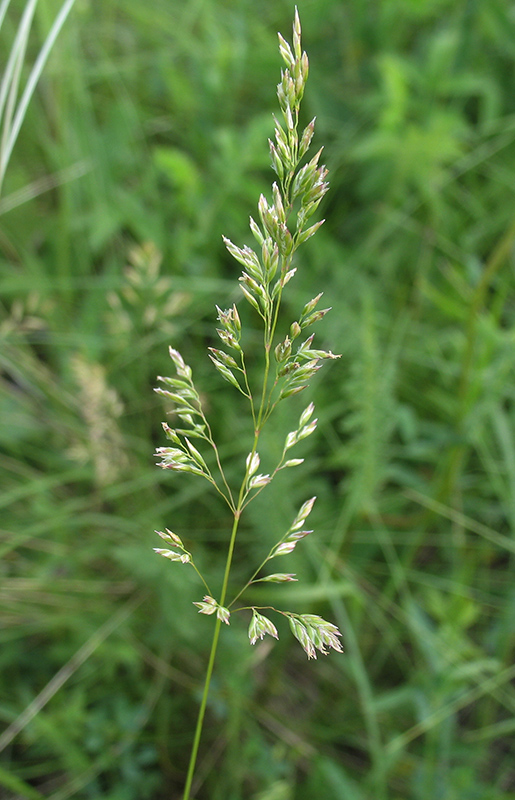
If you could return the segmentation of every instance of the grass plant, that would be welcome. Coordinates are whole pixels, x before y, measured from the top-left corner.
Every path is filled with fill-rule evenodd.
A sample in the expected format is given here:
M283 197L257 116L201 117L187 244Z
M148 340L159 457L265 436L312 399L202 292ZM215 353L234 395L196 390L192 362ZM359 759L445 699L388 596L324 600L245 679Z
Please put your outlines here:
M259 438L260 473L273 473L286 437L313 396L317 402L318 430L287 454L305 463L280 471L242 513L231 570L229 604L310 496L316 496L310 533L287 555L268 562L300 581L251 584L240 604L315 613L339 627L346 654L309 661L281 615L264 611L279 632L249 646L244 610L223 623L191 794L211 800L513 800L515 749L513 540L515 418L513 390L513 194L515 162L513 18L506 0L391 0L379 3L298 0L311 67L301 115L301 130L315 116L332 184L317 213L327 221L295 255L296 274L285 288L277 327L284 332L320 286L334 310L318 323L316 335L342 357L315 375L303 395L279 402ZM154 468L151 452L164 444L160 413L175 403L152 392L156 375L169 375L168 342L194 367L194 379L230 487L238 490L254 435L245 425L251 403L198 354L210 346L236 357L213 331L213 302L239 312L250 387L261 385L264 365L262 320L236 286L234 262L219 234L254 247L244 213L270 188L268 151L278 61L273 33L290 25L293 3L243 0L153 3L151 15L140 0L78 2L57 39L27 109L4 180L0 219L0 796L43 800L168 800L182 796L216 616L192 615L192 604L208 594L219 602L233 512L207 479ZM152 556L155 534L166 525L177 532L213 591L206 591L191 567ZM61 0L38 0L21 77L27 76L61 5ZM26 0L12 0L0 31L6 62ZM189 437L224 490L211 445Z
M5 173L27 111L28 106L51 50L60 31L73 7L75 0L64 0L29 74L23 91L19 98L20 84L32 22L38 0L27 0L0 82L0 197L1 195ZM0 35L3 22L11 0L2 0L0 7Z
M164 433L174 446L157 448L160 468L193 474L207 480L227 504L233 517L222 584L217 600L179 536L168 529L157 533L172 548L154 548L157 553L172 561L191 565L209 593L194 603L202 614L215 615L214 631L184 792L184 800L189 800L222 622L229 625L232 615L242 611L252 612L248 632L251 645L268 635L278 639L277 628L267 615L271 611L286 617L293 634L310 658L316 658L317 650L326 655L329 647L342 653L339 628L318 615L293 613L268 606L241 606L240 600L248 588L260 582L287 583L298 580L293 573L262 573L270 560L291 553L299 541L313 532L304 528L317 497L312 497L304 502L287 531L269 551L241 588L234 590L229 582L242 512L272 481L281 470L302 465L304 458L290 458L290 449L316 431L317 419L312 419L315 407L311 402L301 414L296 428L287 434L279 460L269 474L259 474L260 460L258 449L263 430L279 403L302 392L320 367L319 360L338 358L332 352L313 348L314 333L299 343L302 333L324 317L330 308L318 309L321 293L305 304L298 318L289 325L288 333L280 332L281 304L285 287L295 275L294 256L298 248L315 234L323 222L309 223L328 188L326 167L319 165L321 149L309 161L306 157L314 134L315 118L299 134L299 113L309 69L308 55L302 51L300 18L295 8L292 48L279 33L280 52L286 65L278 87L278 98L283 120L282 124L275 118L275 143L269 140L271 161L278 180L272 187L272 205L262 193L258 205L260 225L251 217L250 228L259 246L259 253L247 246L240 248L224 237L228 252L245 268L239 280L243 296L260 318L263 329L262 377L254 389L246 365L245 332L236 303L226 310L217 307L219 327L217 333L226 350L210 347L209 355L219 374L249 402L250 451L247 456L239 489L231 489L198 391L192 379L192 371L177 350L170 348L170 355L175 367L176 377L158 379L168 387L155 390L171 401L182 428L163 423ZM199 441L214 452L217 477L191 439Z

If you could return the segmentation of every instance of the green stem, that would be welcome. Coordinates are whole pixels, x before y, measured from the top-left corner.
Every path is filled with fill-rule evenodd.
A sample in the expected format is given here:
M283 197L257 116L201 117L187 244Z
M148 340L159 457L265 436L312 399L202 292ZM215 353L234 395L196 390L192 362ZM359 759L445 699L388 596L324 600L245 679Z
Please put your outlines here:
M227 490L228 496L227 496L221 491L215 481L215 487L226 501L233 512L235 509L234 502L231 490L226 478L220 459L218 449L212 435L212 431L206 418L203 417L208 433L208 440L214 451L217 464L223 483Z
M191 561L189 562L206 588L208 595L212 595L211 589L202 575L194 563L193 560L189 560Z
M204 686L203 694L198 716L196 728L191 753L187 777L184 791L183 800L190 800L190 794L196 763L207 702L218 642L221 625L221 620L217 618L215 622L215 626L209 659Z
M249 383L243 349L240 353L240 358L242 366L242 373L243 371L245 385L248 393L248 397L250 402L250 406L252 417L254 429L255 431L257 424L253 398Z
M203 691L191 753L184 793L183 800L190 800L190 794L198 752L211 680L217 649L221 625L221 620L217 618L215 622L215 626ZM234 550L235 541L241 512L240 508L243 496L245 484L245 480L241 485L238 507L235 512L227 558L219 605L223 606L225 601Z

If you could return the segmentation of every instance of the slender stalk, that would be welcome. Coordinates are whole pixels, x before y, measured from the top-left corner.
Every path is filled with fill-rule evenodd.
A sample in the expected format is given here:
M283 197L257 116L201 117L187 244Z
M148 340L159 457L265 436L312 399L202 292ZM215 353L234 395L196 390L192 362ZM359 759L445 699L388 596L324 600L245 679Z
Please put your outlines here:
M242 367L245 385L247 390L249 399L251 412L254 428L256 431L257 424L255 411L253 398L249 383L245 360L243 351L241 351L240 356Z
M199 710L189 764L183 800L190 800L191 787L193 779L201 736L209 691L216 655L221 625L221 621L218 617L216 620L206 674L201 704ZM222 588L220 598L220 605L223 606L226 598L230 572L231 568L237 531L241 512L240 508L243 498L246 479L242 484L237 508L234 517L226 563Z
M228 496L223 493L215 482L215 486L217 490L226 501L233 512L235 507L231 489L227 481L220 459L219 452L213 437L211 428L207 419L204 414L200 401L198 407L207 431L208 436L207 439L213 449L218 467L223 483L227 490Z
M206 674L201 704L199 710L192 748L190 758L186 782L183 796L183 800L190 800L190 793L195 770L196 763L203 725L210 685L216 654L221 626L221 620L217 618L215 622L215 626Z

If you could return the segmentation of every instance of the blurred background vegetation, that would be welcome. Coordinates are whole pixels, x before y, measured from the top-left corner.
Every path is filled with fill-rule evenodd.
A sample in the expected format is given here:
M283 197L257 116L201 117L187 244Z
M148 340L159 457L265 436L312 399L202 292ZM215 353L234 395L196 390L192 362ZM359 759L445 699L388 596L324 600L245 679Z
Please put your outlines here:
M308 495L320 497L311 518L315 532L284 564L302 578L298 585L261 589L263 604L279 595L292 611L320 613L340 625L346 652L309 663L285 628L278 643L249 647L243 619L223 631L195 790L198 800L509 800L515 799L515 580L514 242L515 238L515 5L509 0L298 0L311 71L304 103L305 122L317 114L316 146L324 145L332 186L322 212L328 222L300 253L285 321L321 289L334 311L321 323L317 339L344 357L326 368L312 390L321 425L304 447L305 464L268 489L264 504L252 508L238 547L236 573L267 551ZM190 602L203 594L191 571L154 556L155 528L172 527L189 543L209 575L220 576L227 536L227 513L202 482L155 469L152 457L167 410L152 390L157 374L171 374L167 344L180 349L205 393L223 452L238 474L248 447L239 398L218 376L204 353L213 336L215 309L238 299L238 268L223 248L222 233L240 244L249 240L248 217L272 181L267 145L280 67L276 30L290 37L294 5L288 0L78 0L52 52L12 156L0 201L0 689L0 796L5 799L172 800L181 795L213 620L197 616ZM25 61L32 64L60 5L58 0L39 0ZM4 64L25 2L13 1L1 30L0 50ZM283 410L281 435L306 404L304 397ZM277 446L272 437L261 463L272 460Z

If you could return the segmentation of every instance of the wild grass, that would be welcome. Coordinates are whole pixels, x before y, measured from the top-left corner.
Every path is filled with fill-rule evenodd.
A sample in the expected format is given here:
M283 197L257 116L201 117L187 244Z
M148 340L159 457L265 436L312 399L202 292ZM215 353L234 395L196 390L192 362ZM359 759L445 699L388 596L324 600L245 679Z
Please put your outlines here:
M281 310L289 291L285 288L296 275L295 252L318 231L325 220L312 220L328 189L327 168L319 163L322 147L315 154L309 153L315 130L315 117L303 128L299 128L299 117L309 70L308 54L302 50L300 17L295 7L291 46L279 33L279 49L284 65L277 91L281 117L274 117L274 141L268 139L272 167L277 177L272 186L271 202L261 193L258 204L258 223L250 216L250 230L259 247L238 246L224 236L227 251L243 268L238 285L262 331L261 373L252 378L248 359L256 360L256 351L247 351L247 325L243 324L236 303L224 310L217 305L217 332L224 349L209 347L207 353L219 375L247 401L247 438L249 450L238 482L232 488L204 408L209 401L202 397L193 380L193 370L173 347L168 348L174 368L174 377L157 377L162 385L154 390L171 404L172 425L161 423L169 445L156 448L159 468L205 479L228 507L233 519L227 530L227 552L222 584L215 595L178 533L168 530L156 531L168 547L153 550L170 561L191 566L208 594L194 604L202 614L214 617L213 634L183 797L190 799L222 625L229 625L238 612L251 612L248 633L251 646L268 636L278 640L278 631L269 614L287 619L291 631L309 658L317 659L317 650L326 656L331 648L342 654L339 629L319 615L295 613L269 605L242 605L258 583L284 584L298 581L295 573L270 572L269 561L292 554L298 543L314 532L305 526L316 500L316 494L303 502L287 529L270 548L265 549L243 583L235 589L230 578L238 550L244 512L282 472L303 465L305 458L290 458L298 450L297 445L315 433L317 422L313 401L304 408L292 430L288 432L269 473L259 473L262 439L281 404L305 391L325 361L340 358L329 351L317 349L311 329L332 309L319 307L322 291L303 305L287 328L283 328Z
M342 631L345 656L309 663L281 629L277 646L248 648L246 631L229 627L210 701L195 790L197 798L396 800L509 800L514 797L513 586L514 432L513 361L513 176L515 169L513 22L504 0L462 5L446 0L391 0L371 13L367 3L298 2L311 68L305 125L314 115L333 187L320 212L327 222L303 253L287 313L303 305L316 282L334 310L320 325L320 338L343 356L337 367L315 383L320 438L306 440L297 483L271 485L271 501L250 508L245 550L235 565L235 579L295 514L308 481L318 499L312 514L316 534L289 556L303 583L261 589L259 605L281 603L277 591L288 589L288 606L332 619ZM152 14L136 0L100 4L76 4L54 45L24 120L5 175L0 222L0 388L1 490L0 714L4 730L0 780L5 798L175 798L183 787L208 646L191 629L191 602L198 599L197 586L180 570L152 556L153 529L175 526L217 583L223 574L223 536L229 519L216 499L195 482L181 481L173 492L148 455L161 443L159 399L151 394L157 374L167 374L170 341L190 364L211 340L213 302L233 305L236 273L220 236L246 242L246 212L269 184L269 159L263 145L271 135L277 67L275 32L289 28L293 7L275 2L155 3ZM226 459L247 455L239 449L240 415L229 387L215 391L209 359L196 368L198 384L209 388L210 413ZM39 0L24 63L32 65L61 3ZM23 3L12 1L0 30L3 51L16 29ZM259 456L275 458L275 429ZM102 411L94 422L92 396Z
M9 56L3 70L0 86L0 124L1 132L0 155L0 192L7 168L30 102L51 50L76 0L65 0L57 14L31 69L20 97L20 83L33 19L38 0L27 0L16 33L9 51ZM10 0L4 0L0 6L0 31L10 5Z

